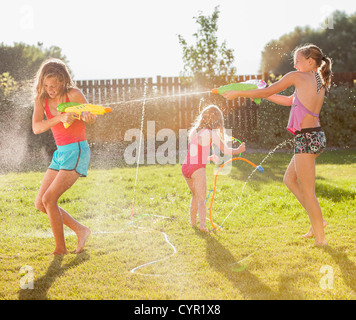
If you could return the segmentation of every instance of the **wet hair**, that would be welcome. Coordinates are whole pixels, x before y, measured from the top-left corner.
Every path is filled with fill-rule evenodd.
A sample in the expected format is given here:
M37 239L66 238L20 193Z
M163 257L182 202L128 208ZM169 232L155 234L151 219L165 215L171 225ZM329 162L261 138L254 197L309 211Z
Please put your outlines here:
M65 63L59 59L51 58L43 62L37 73L35 77L34 91L35 99L42 103L48 98L48 94L44 88L44 83L46 79L51 78L56 78L57 80L62 86L61 97L68 93L71 88L76 88L76 87L70 75L67 67Z
M321 75L323 86L326 90L330 90L332 75L332 60L324 55L321 49L317 46L313 44L308 44L298 47L293 51L293 55L294 59L299 52L307 59L312 58L315 62Z
M199 130L206 128L212 130L219 130L222 137L224 136L224 120L222 111L216 106L214 105L210 105L205 108L202 111L198 116L189 132L189 136L190 140L193 134L199 132Z

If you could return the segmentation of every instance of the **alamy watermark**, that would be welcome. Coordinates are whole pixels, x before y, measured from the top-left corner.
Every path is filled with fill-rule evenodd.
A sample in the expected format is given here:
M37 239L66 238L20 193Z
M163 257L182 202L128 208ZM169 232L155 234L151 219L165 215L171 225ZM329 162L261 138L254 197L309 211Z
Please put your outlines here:
M34 289L34 272L32 267L27 265L21 267L19 272L21 277L20 280L20 288L23 290L30 289Z
M190 163L194 165L194 161L198 161L198 148L196 144L189 144L188 129L179 129L178 136L173 130L166 128L159 130L156 134L155 125L155 121L147 121L146 137L142 131L136 128L127 130L124 137L124 141L131 142L126 148L124 152L124 159L126 164L131 165L137 163L138 160L140 164L162 164L160 165L183 163L188 152L188 145L190 149L191 160ZM216 165L224 163L233 158L232 155L222 153L218 148L213 145L210 145L218 159ZM211 144L212 132L211 130L209 135L202 135L202 145L206 146ZM225 175L231 172L232 164L229 162L220 173ZM225 129L225 137L231 137L232 129ZM225 143L231 148L231 141ZM206 163L213 163L208 159ZM215 130L218 135L220 130ZM238 148L238 145L233 147Z
M323 274L323 275L320 280L320 285L321 289L325 290L328 289L333 289L334 287L334 271L332 267L328 265L323 265L320 269L320 273Z
M328 5L324 5L322 6L321 6L319 11L320 13L320 19L321 27L324 29L334 29L334 20L333 15L334 9L332 6Z
M20 25L21 29L26 30L30 30L34 29L35 21L35 17L34 10L33 6L29 5L24 5L20 7Z

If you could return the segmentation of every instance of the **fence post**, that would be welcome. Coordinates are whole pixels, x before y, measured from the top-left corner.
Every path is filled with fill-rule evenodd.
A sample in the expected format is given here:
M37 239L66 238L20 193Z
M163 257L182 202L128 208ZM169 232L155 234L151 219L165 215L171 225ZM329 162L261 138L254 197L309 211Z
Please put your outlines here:
M167 79L168 78L164 77L162 79L162 87L163 95L167 95Z
M153 79L151 78L147 78L147 92L148 96L151 96L152 95L153 87Z
M99 103L99 80L94 80L94 102L95 104Z
M176 111L176 121L178 130L181 128L182 122L180 111L180 96L178 96L180 94L179 89L179 79L178 77L174 77L173 80L173 91L174 95L177 95L177 97L178 98L174 99L175 103L174 103Z
M112 89L111 100L110 102L111 104L119 102L118 101L118 81L117 79L113 79L112 82Z
M129 94L129 88L128 79L124 79L124 85L123 89L124 101L126 101L130 99Z

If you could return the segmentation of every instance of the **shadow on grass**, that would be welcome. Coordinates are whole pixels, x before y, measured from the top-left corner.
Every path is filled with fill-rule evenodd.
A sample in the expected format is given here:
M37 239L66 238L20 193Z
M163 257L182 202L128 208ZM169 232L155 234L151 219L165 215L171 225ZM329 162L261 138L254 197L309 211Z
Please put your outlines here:
M339 250L337 250L329 246L325 246L327 247L323 247L323 250L331 256L339 267L341 271L344 282L347 286L351 288L354 293L356 293L356 267L355 263L350 260L345 253Z
M264 171L263 173L256 172L250 177L252 171L247 165L238 163L241 161L236 161L233 165L234 171L229 175L231 179L246 181L250 178L249 187L257 192L261 190L264 185L277 181L282 183L285 172L292 158L293 154L287 153L278 153L270 155L272 156L262 164ZM317 164L349 165L356 162L356 150L338 150L336 151L324 151L316 161ZM338 202L347 199L351 199L355 197L356 193L340 188L333 186L331 188L323 183L325 178L317 176L316 187L316 192L322 196ZM261 155L257 154L251 154L249 159L257 165L261 162Z
M334 202L349 201L354 199L356 195L356 192L355 192L338 187L334 185L330 186L321 182L316 181L315 186L315 188L317 196L318 196L332 200Z
M75 259L67 264L62 266L63 256L54 256L53 260L47 270L46 274L38 279L34 281L34 289L21 289L19 293L19 300L48 300L48 292L52 285L58 277L62 276L66 271L77 266L86 261L89 260L89 255L84 251L81 253L76 255Z
M302 292L296 291L290 283L294 281L297 275L283 275L279 280L279 289L277 292L273 290L265 284L256 276L249 272L244 264L237 262L230 251L226 248L212 235L203 233L196 229L196 233L206 241L206 251L207 261L214 270L225 276L228 281L240 292L244 299L253 300L278 300L299 299L303 299L303 295Z
M106 169L108 170L118 168L136 168L136 164L126 164L124 157L124 151L126 147L122 144L118 147L116 146L112 149L106 150L105 143L102 147L92 148L92 152L90 169ZM24 173L29 172L43 172L47 169L52 157L52 152L47 157L41 158L34 156L28 155L25 161L19 164L0 162L0 174L6 174L12 172ZM273 152L263 165L265 172L270 172L270 179L276 180L280 180L280 171L284 173L293 155L292 151ZM356 148L351 149L340 149L324 151L321 156L317 158L317 164L323 164L348 165L356 162ZM262 152L248 153L244 154L243 156L257 165L264 159L273 148ZM247 164L240 165L239 160L233 164L243 169L241 170L246 172L246 179L250 172ZM157 162L153 165L145 163L140 165L140 167L147 167L161 166ZM177 155L175 164L179 164L179 158Z

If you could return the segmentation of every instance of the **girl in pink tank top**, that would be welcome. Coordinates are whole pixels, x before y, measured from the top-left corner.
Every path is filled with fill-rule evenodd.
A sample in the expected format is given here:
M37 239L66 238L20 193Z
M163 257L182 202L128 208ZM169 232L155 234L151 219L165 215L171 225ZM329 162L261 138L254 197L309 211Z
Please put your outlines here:
M212 105L205 108L199 115L189 133L189 143L187 155L184 161L181 169L183 175L192 194L190 209L190 217L191 225L195 227L197 213L199 214L200 230L204 232L208 231L205 226L206 218L206 165L210 160L214 160L213 156L209 156L211 146L215 143L223 153L231 155L238 154L245 151L245 146L244 142L238 149L229 148L221 137L224 137L224 123L222 111L216 106Z
M62 122L59 123L51 127L51 130L57 146L61 146L77 142L86 140L86 132L85 125L84 121L74 120L72 124L67 128L65 128ZM45 103L45 113L48 120L54 118L50 110L48 103L48 97ZM68 96L66 93L66 98L65 102L71 102Z
M49 59L43 63L37 74L35 86L36 95L32 123L33 133L39 134L51 129L57 146L50 165L46 172L35 201L35 205L37 209L47 214L55 241L55 248L53 254L58 255L68 254L64 238L63 223L72 229L77 235L77 246L75 253L81 252L90 233L90 229L79 223L62 208L58 206L58 198L75 183L79 176L86 176L90 157L90 150L87 142L84 122L94 123L95 116L90 113L84 113L80 120L76 120L73 113L63 113L56 111L59 103L71 101L81 103L88 103L80 90L76 88L64 63L57 59ZM65 130L63 123L72 124Z

